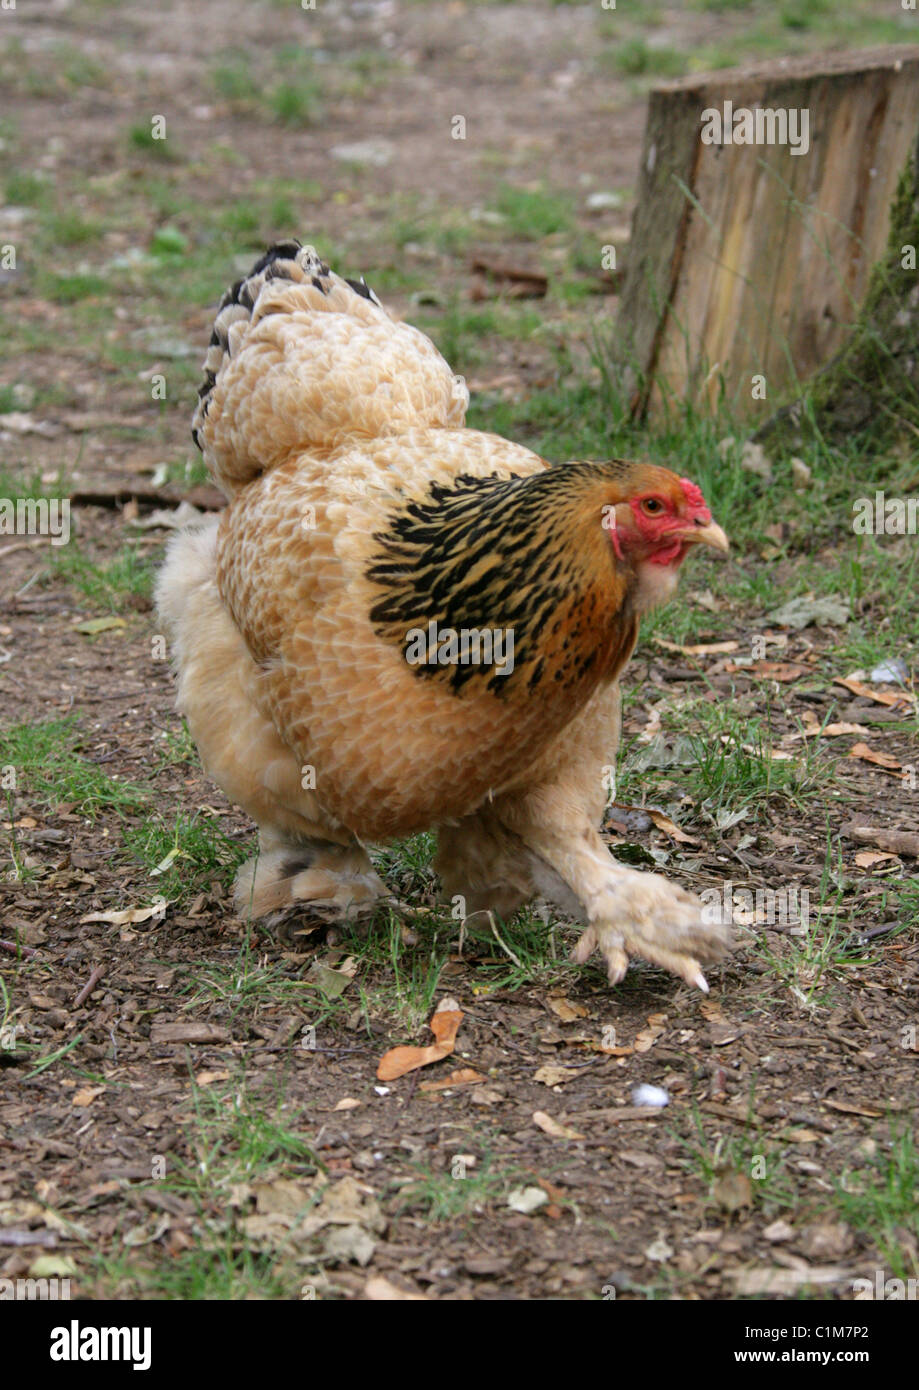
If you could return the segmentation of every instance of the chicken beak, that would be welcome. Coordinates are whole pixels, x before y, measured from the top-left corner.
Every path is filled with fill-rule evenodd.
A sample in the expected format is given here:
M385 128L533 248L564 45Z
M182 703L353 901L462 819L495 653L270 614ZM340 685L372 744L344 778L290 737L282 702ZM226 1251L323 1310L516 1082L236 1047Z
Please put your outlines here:
M712 521L703 525L698 524L684 533L682 539L689 543L702 543L724 552L729 551L729 541L723 529L716 522Z

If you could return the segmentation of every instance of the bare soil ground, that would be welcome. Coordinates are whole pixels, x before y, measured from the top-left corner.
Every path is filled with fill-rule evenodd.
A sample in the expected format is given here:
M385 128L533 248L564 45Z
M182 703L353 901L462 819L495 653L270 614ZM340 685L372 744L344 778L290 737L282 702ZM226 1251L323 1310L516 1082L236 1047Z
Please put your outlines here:
M439 1299L854 1297L853 1280L919 1274L915 1097L919 1017L919 892L914 859L847 838L850 823L916 832L916 707L910 684L867 684L899 706L836 685L874 633L915 669L915 626L889 626L901 597L891 576L915 573L914 536L889 547L884 588L857 592L857 633L823 622L796 633L761 616L802 586L780 531L743 547L728 569L689 575L693 626L654 629L630 668L626 736L634 757L608 821L615 850L694 887L810 891L808 930L754 902L740 913L739 948L704 996L645 966L612 991L597 968L567 965L573 927L538 917L465 934L436 910L425 844L387 853L382 870L429 920L381 914L366 936L330 940L309 920L285 940L234 916L232 867L247 854L252 827L205 779L177 716L148 595L165 530L138 528L156 506L218 505L187 440L198 367L219 289L275 235L301 234L429 330L493 411L523 411L572 371L595 384L589 342L615 311L615 281L601 270L599 247L626 244L643 120L643 84L683 54L727 44L747 58L738 9L650 7L655 23L610 30L592 7L383 3L322 5L315 11L269 4L23 6L2 16L2 71L15 96L0 132L5 187L0 242L16 244L16 267L0 276L8 350L0 379L3 488L76 496L72 544L0 536L0 1277L61 1276L83 1297L427 1297ZM426 1022L445 995L464 1011L453 1057L384 1085L375 1070L388 1047L431 1040ZM522 301L495 266L546 274L545 297ZM711 763L691 775L679 741L699 723ZM844 574L842 548L801 548L814 571ZM634 1103L642 1082L667 1091L665 1109ZM767 631L773 646L745 666L751 632ZM146 139L156 114L166 117L165 148ZM818 740L814 723L853 726ZM860 742L881 761L846 756Z

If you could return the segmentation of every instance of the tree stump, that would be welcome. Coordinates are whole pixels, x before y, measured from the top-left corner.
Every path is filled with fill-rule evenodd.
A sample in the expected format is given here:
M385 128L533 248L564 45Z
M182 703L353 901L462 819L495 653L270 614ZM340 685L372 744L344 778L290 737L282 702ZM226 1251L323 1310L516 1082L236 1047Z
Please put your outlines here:
M627 388L633 415L659 414L667 403L714 407L722 398L738 419L759 426L831 360L844 355L854 327L878 312L878 262L885 272L886 300L906 304L917 285L916 261L892 242L916 235L916 157L919 126L919 47L899 47L774 62L667 82L651 92L635 214L612 356ZM888 325L901 314L885 312L880 317Z

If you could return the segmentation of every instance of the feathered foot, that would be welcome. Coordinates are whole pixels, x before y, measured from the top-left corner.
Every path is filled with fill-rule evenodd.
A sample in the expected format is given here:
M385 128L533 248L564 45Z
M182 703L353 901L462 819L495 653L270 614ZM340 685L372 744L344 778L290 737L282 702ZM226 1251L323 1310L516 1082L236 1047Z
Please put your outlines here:
M709 922L700 901L687 891L659 876L616 868L614 882L590 904L589 923L572 952L572 959L583 964L596 948L606 961L610 984L619 983L625 975L630 957L638 956L659 965L705 992L709 989L700 963L720 961L731 946L731 923L719 919Z

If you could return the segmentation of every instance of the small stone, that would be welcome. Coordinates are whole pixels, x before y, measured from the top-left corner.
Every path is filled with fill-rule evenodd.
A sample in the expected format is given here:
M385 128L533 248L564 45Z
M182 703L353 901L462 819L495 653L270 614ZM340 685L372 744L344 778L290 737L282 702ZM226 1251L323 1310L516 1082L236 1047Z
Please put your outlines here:
M810 485L812 474L811 470L807 464L801 459L797 457L792 457L790 463L792 474L793 486L797 491L806 490Z
M618 208L623 204L623 196L615 191L597 191L587 196L586 207L589 211L599 211Z

